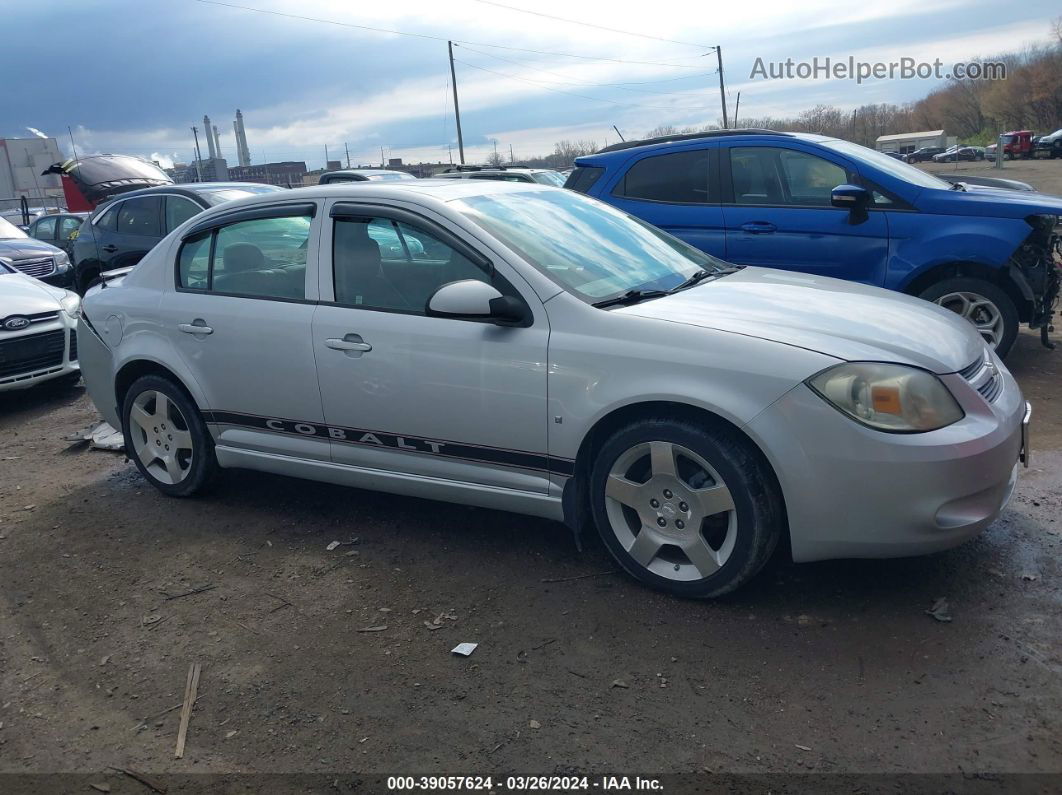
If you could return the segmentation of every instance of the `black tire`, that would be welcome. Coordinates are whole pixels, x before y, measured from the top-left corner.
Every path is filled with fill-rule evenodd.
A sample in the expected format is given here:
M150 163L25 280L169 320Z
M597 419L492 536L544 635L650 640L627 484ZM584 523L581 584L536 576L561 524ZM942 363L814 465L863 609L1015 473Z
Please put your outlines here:
M983 297L993 304L999 311L1002 321L1002 333L997 343L992 346L999 357L1005 357L1016 340L1020 325L1017 309L1013 301L1004 290L989 281L977 278L957 277L945 279L930 286L918 296L924 299L936 303L942 298L951 294L968 293ZM991 345L991 340L985 339Z
M218 468L213 441L198 409L185 389L168 378L155 375L147 375L136 380L128 390L123 401L121 418L127 456L134 462L140 472L150 484L166 495L176 497L187 497L200 492L207 488L215 478ZM191 454L187 460L187 473L178 483L167 483L156 477L136 452L131 421L131 412L138 397L152 391L163 394L179 411L187 428L182 429L175 425L180 430L186 430L192 441Z
M755 576L770 558L785 530L784 501L774 475L746 438L735 430L723 427L712 428L667 416L641 419L615 432L598 450L591 474L590 494L593 517L603 542L620 566L638 580L652 587L684 597L713 598L731 592ZM735 539L728 558L715 572L705 578L682 581L661 576L637 561L624 547L613 529L606 504L605 487L613 466L632 448L650 442L666 442L688 448L715 469L732 496L736 521ZM693 532L704 533L704 525Z
M76 292L83 297L94 279L98 278L100 272L97 270L87 270L77 276Z

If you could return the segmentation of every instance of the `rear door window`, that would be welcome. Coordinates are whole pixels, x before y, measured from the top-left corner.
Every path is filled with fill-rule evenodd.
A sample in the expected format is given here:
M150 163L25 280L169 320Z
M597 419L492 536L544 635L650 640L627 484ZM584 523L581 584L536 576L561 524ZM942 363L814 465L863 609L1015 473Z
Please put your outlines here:
M176 196L167 196L165 214L165 233L167 234L189 219L200 213L203 209L188 198Z
M34 227L32 237L43 240L54 240L56 232L56 218L40 218Z
M627 198L669 203L703 204L708 202L709 167L709 150L690 150L643 158L635 162L624 175L614 194Z

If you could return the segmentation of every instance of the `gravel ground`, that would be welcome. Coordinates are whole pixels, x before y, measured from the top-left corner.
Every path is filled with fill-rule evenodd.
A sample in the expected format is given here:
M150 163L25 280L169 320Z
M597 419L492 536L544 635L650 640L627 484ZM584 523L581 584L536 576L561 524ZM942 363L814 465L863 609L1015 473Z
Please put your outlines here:
M615 573L599 543L578 554L564 526L535 519L243 472L228 472L213 495L191 500L169 500L151 489L119 454L69 449L63 437L95 421L95 412L81 389L41 388L0 399L0 772L87 772L116 791L147 791L108 766L154 773L344 771L458 774L587 771L1062 773L1060 564L1062 429L1060 357L1024 333L1010 362L1036 408L1036 459L1004 515L981 537L958 549L926 558L794 565L777 560L752 584L726 600L704 603L662 597ZM194 660L203 666L184 759L173 758L187 670ZM947 597L952 622L945 624L925 614L938 597ZM449 654L463 640L481 644L467 660Z

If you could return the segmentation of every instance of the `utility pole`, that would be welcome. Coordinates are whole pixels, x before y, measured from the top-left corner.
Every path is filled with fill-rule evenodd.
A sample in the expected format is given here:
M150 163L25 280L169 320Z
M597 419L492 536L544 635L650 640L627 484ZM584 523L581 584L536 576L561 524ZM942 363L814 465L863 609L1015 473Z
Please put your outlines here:
M723 129L728 129L729 127L727 116L726 100L724 82L724 75L721 51L721 47L717 45L715 49L717 53L718 70L722 113Z
M197 128L194 126L191 127L195 142L196 167L197 179L200 182L204 181L201 168L201 154L198 139Z
M626 141L618 129L617 125L613 125L613 128L616 132L621 142L622 142Z
M456 126L459 149L459 157L461 166L465 164L462 132L460 118L456 78L452 47L452 41L448 41L448 47L450 68L454 102Z
M71 128L68 124L68 133L70 137L74 161L78 163L78 157L75 144L74 139Z
M736 104L732 121L736 128L737 125L740 105L740 100L741 92L739 91L736 98Z
M492 139L493 143L494 155L494 162L497 163L499 162L499 157L497 151L497 139Z
M381 167L382 169L385 165L386 160L385 162L384 147L382 146L380 147L381 159Z
M515 164L515 159L512 145L510 142L510 160L511 164Z
M328 146L327 144L324 145L325 159L325 167L327 170L329 157Z
M348 145L345 141L344 147L346 158L346 166L349 170L350 166L350 158Z

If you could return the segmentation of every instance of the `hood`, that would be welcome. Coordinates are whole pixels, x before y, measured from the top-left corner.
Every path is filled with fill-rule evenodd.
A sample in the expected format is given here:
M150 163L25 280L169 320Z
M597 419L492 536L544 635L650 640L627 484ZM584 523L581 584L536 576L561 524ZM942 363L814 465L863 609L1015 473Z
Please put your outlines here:
M0 320L13 315L26 315L58 311L61 307L59 301L67 291L60 288L56 288L21 273L0 273Z
M985 190L960 191L941 189L924 189L916 201L918 209L926 212L942 214L1007 218L1024 218L1033 214L1062 215L1062 198L1037 192Z
M848 361L887 361L914 365L939 374L958 371L983 355L984 343L972 325L949 311L922 300L891 291L835 279L762 268L751 267L667 296L611 311L741 334L811 350Z
M32 238L15 238L11 239L0 239L0 256L15 261L46 256L54 256L63 252L56 247L43 241Z

